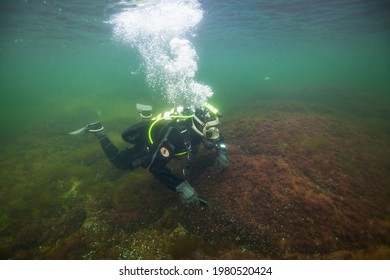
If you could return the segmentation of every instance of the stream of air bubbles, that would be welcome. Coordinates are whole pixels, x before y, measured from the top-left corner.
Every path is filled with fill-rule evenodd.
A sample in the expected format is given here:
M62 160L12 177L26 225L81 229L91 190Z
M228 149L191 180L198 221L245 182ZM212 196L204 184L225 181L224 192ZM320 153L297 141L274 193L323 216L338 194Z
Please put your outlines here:
M198 0L155 0L153 1L143 1L131 2L129 7L114 15L109 21L113 26L114 38L138 50L144 60L143 64L145 71L147 83L154 89L160 92L169 103L176 105L193 105L198 106L204 103L213 93L210 87L196 81L195 77L198 67L197 63L198 57L191 40L195 35L196 28L204 15Z

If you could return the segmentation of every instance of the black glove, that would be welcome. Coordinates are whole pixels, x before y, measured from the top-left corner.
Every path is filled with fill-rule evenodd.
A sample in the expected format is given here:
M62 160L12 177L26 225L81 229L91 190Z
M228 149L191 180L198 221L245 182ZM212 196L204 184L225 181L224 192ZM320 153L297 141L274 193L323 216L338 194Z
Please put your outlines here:
M227 154L224 152L219 152L216 158L215 159L214 165L216 168L218 172L220 172L224 170L229 166L229 162L227 158Z
M196 192L187 181L183 181L180 185L176 187L176 191L179 193L181 200L186 207L197 206L201 205L200 204L200 201Z

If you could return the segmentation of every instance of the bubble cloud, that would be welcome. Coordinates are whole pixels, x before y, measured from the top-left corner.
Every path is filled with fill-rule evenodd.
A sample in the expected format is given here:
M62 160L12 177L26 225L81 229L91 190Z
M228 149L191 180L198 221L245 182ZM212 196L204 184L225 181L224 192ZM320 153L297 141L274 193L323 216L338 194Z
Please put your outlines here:
M159 1L143 1L141 6L136 3L113 16L109 22L113 25L114 38L138 50L144 60L144 65L147 83L154 89L160 92L169 103L176 105L193 105L198 106L202 104L213 95L212 89L208 86L200 83L195 80L198 56L194 47L190 40L194 36L196 27L203 17L203 12L197 0L163 0Z

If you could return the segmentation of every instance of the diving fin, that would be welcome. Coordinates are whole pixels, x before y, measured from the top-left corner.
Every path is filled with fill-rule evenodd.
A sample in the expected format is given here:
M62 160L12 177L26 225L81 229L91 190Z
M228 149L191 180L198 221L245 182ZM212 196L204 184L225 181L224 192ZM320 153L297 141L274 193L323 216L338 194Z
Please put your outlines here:
M153 113L152 110L152 106L148 105L138 104L140 103L136 104L136 108L141 116L143 118L147 119L151 117Z
M206 200L199 198L198 199L199 201L201 206L208 206L208 202Z
M95 133L103 131L104 128L100 122L93 122L95 123L91 123L80 129L69 133L69 134L74 135L81 135L86 133L87 132Z
M87 131L87 127L88 126L84 127L75 131L69 133L69 134L74 135L82 135L86 133Z

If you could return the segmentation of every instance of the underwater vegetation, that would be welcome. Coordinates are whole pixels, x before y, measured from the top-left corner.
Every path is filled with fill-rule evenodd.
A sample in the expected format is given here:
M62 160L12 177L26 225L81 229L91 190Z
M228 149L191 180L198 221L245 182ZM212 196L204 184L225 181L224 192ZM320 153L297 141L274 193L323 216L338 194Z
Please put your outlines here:
M69 120L62 123L48 121L23 132L24 136L2 143L0 167L0 258L5 259L390 259L390 136L383 127L366 126L357 121L332 114L306 103L259 101L244 104L234 111L227 108L223 121L222 129L228 144L230 168L221 174L214 171L213 155L203 150L190 162L190 182L209 203L208 208L186 209L174 193L164 187L143 168L132 172L119 171L109 164L95 139L89 135L76 139L65 134L75 125ZM174 161L171 167L179 172L182 164ZM249 109L252 113L248 115L239 113Z

